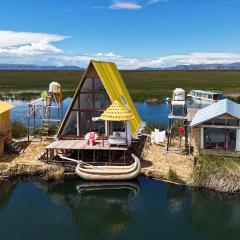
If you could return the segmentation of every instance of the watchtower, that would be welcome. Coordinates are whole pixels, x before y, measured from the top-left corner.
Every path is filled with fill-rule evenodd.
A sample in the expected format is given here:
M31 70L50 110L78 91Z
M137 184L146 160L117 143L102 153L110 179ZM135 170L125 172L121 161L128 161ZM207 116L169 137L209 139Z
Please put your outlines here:
M169 146L171 145L171 141L174 128L175 127L177 127L182 131L178 133L181 134L185 133L185 145L187 148L187 108L186 93L184 89L180 88L176 88L173 92L170 111L168 118L169 119L168 130L168 135L167 150L169 150ZM181 130L184 128L184 131Z

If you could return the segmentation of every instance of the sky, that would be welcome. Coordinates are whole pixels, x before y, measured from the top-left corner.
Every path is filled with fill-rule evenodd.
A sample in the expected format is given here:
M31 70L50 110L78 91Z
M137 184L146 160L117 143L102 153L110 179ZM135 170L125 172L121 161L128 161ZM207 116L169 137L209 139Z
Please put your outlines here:
M155 68L175 66L181 64L199 64L240 62L240 0L40 0L1 0L0 13L0 63L19 64L53 65L57 66L70 65L85 67L91 59L116 62L120 69L136 69L142 67L151 67Z

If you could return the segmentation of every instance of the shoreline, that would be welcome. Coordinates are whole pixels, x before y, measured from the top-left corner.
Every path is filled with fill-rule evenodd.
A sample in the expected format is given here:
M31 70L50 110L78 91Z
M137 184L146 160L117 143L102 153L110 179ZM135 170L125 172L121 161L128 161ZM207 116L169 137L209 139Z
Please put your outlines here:
M149 135L143 135L140 140L139 144L133 146L131 150L140 157L142 164L142 168L140 174L140 176L176 185L205 189L210 189L219 192L223 192L232 194L239 193L240 186L226 188L222 188L214 179L206 185L198 185L194 184L192 177L194 166L194 157L174 152L166 152L164 146L149 143ZM11 154L9 155L5 154L0 162L0 181L5 181L11 179L27 178L25 179L41 179L45 181L57 181L66 179L77 176L75 172L75 167L72 163L65 165L58 163L46 163L37 159L39 154L43 153L45 146L48 146L49 141L35 141L26 146L26 149L24 153L20 155ZM237 189L234 191L229 189Z

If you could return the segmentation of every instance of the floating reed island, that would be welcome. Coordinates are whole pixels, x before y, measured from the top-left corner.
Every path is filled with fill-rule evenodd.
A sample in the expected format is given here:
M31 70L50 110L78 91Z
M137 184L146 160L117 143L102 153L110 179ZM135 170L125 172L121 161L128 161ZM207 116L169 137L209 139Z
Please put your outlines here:
M7 129L7 133L1 130L2 152L0 159L0 176L4 178L18 176L41 176L47 179L58 179L71 175L77 175L86 180L127 180L136 178L139 174L167 181L194 186L207 187L221 191L236 192L240 190L239 182L239 172L231 169L239 169L240 135L240 105L224 98L221 93L192 90L188 96L184 89L176 88L171 98L166 98L170 109L168 127L163 131L156 129L149 129L148 125L142 121L123 80L117 68L115 63L91 61L82 77L64 117L62 115L62 89L60 84L56 82L51 83L48 90L41 93L41 97L30 102L28 110L28 138L21 141L12 141L11 134L10 121L9 117L12 106L5 102L0 102L0 109L7 113L0 125L0 129ZM189 107L189 97L194 101L206 101L208 106L196 108ZM207 164L211 162L217 164L206 175ZM38 113L42 118L40 128L36 124L35 118ZM53 125L57 131L54 137L48 136ZM37 130L39 131L38 138L33 140L32 132ZM218 171L219 164L227 161L231 165L226 165Z

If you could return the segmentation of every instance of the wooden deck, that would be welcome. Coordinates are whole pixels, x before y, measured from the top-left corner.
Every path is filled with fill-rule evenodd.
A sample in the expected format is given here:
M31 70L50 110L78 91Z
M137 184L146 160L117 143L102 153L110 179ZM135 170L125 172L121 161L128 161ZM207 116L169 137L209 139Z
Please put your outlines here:
M115 150L126 151L127 149L127 147L123 146L110 146L106 139L103 143L103 140L96 140L96 142L94 146L90 146L88 145L86 140L59 140L55 141L46 147L46 149L51 150Z

